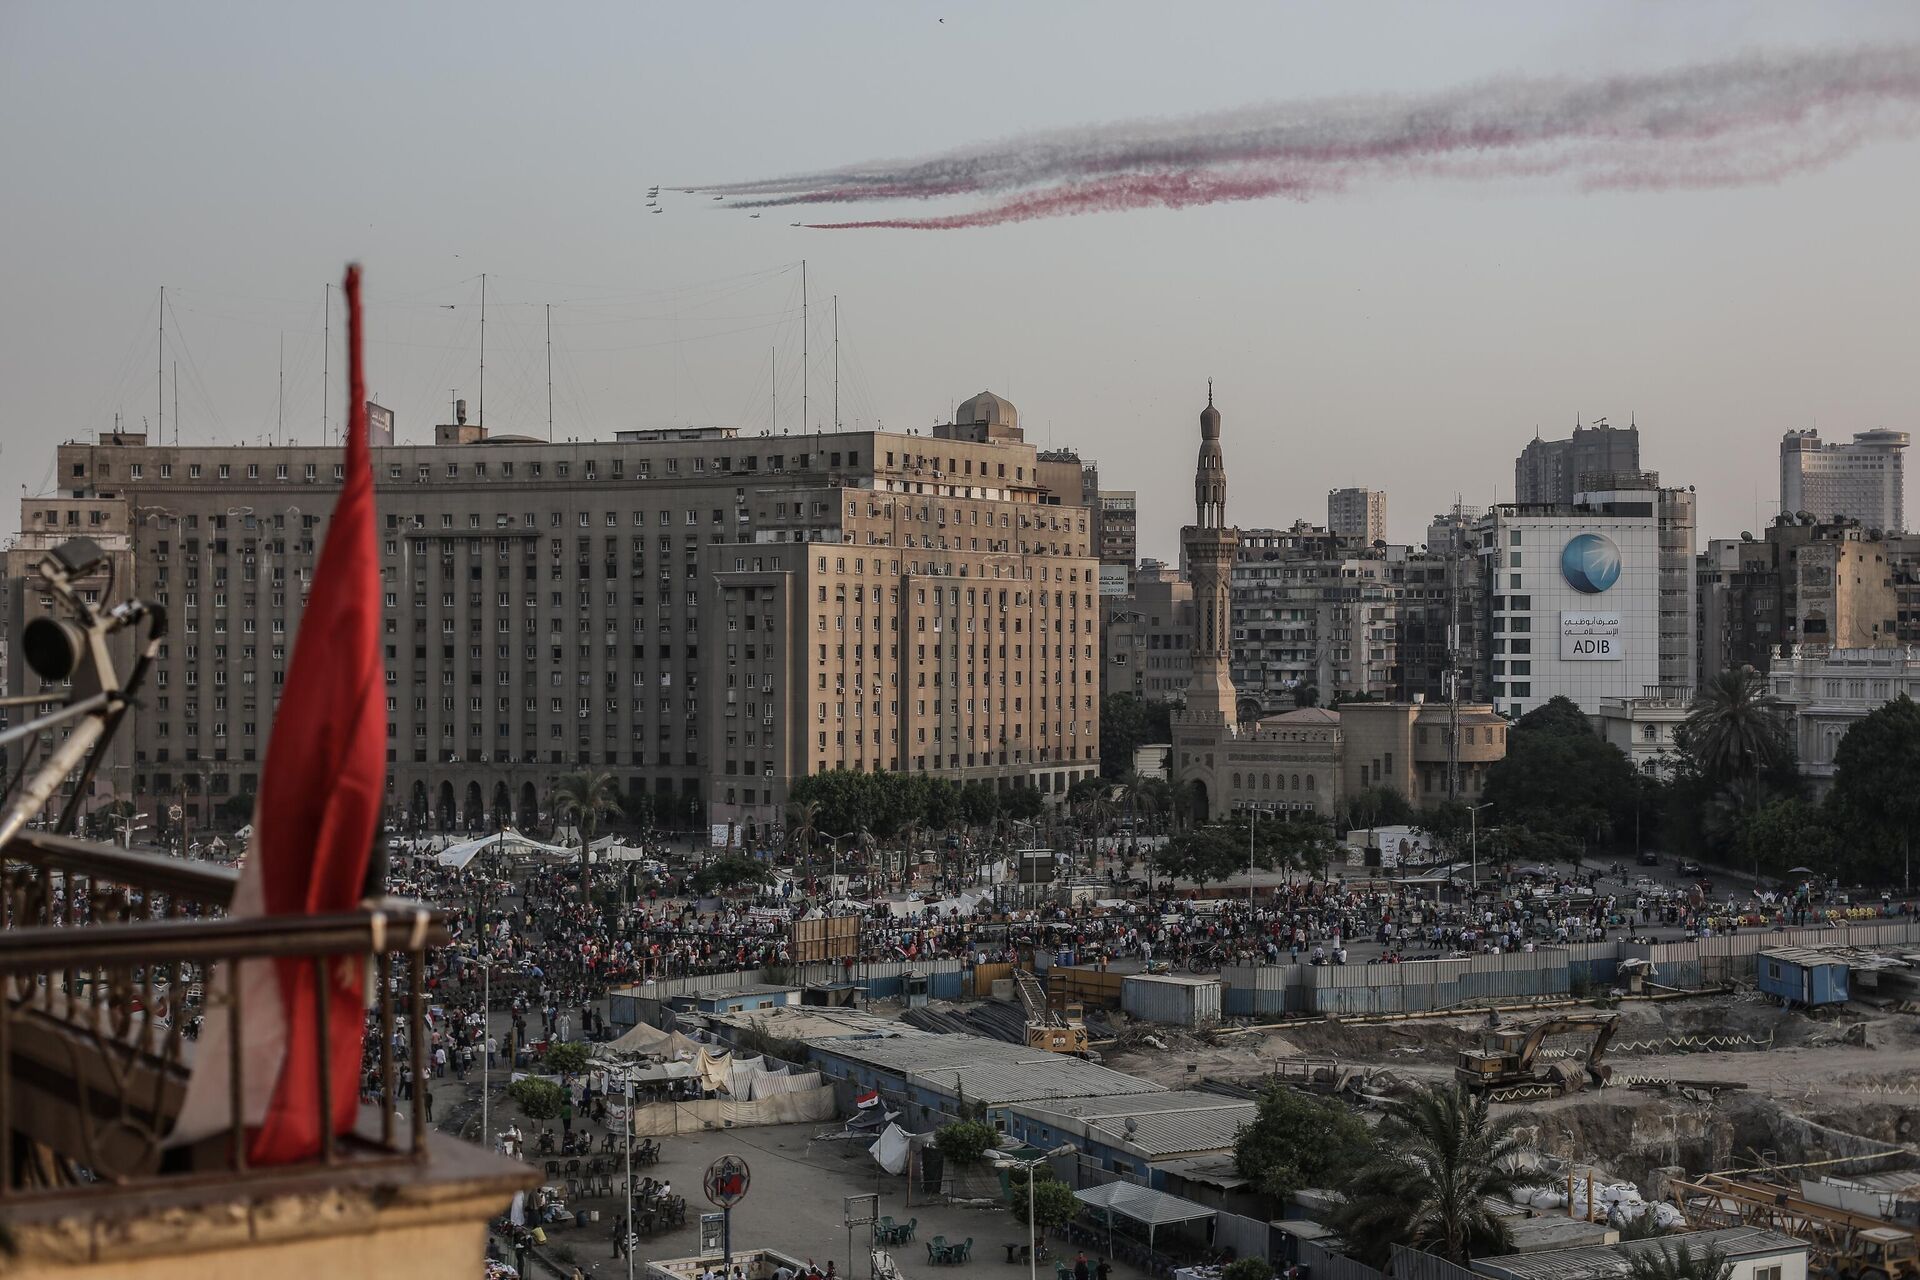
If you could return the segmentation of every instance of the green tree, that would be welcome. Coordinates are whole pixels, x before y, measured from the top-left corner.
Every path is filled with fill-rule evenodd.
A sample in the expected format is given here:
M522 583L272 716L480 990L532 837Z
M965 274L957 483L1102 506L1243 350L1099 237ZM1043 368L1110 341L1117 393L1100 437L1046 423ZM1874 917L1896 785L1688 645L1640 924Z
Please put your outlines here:
M1457 1085L1427 1085L1389 1105L1374 1156L1359 1168L1345 1189L1347 1200L1331 1215L1329 1225L1354 1246L1355 1255L1372 1266L1385 1262L1394 1243L1431 1251L1464 1268L1474 1257L1511 1251L1511 1241L1505 1219L1487 1206L1526 1181L1513 1165L1519 1150L1512 1117L1494 1122L1487 1099Z
M1750 667L1721 671L1700 690L1687 716L1684 743L1706 776L1721 785L1737 779L1757 779L1762 772L1781 763L1790 756L1790 742L1781 706L1768 690L1765 676Z
M1068 1222L1077 1214L1079 1203L1071 1188L1056 1178L1044 1163L1031 1172L1023 1169L1010 1172L1008 1179L1009 1205L1017 1222L1029 1223L1029 1198L1032 1206L1031 1238L1039 1239L1047 1232ZM1035 1179L1029 1192L1029 1176Z
M1608 839L1614 832L1631 832L1638 787L1633 767L1623 752L1597 735L1577 703L1558 695L1516 722L1508 734L1508 754L1488 768L1485 798L1493 804L1500 826L1523 829L1567 847Z
M954 780L927 775L920 775L926 783L923 804L923 819L929 827L943 830L954 826L960 821L962 814L960 787Z
M1303 1188L1338 1188L1354 1170L1363 1164L1372 1151L1372 1133L1368 1125L1342 1104L1302 1093L1275 1083L1262 1092L1253 1122L1241 1130L1235 1142L1235 1164L1239 1173L1278 1201Z
M1030 821L1039 817L1046 807L1041 792L1031 786L1021 785L1011 788L1005 798L1003 809L1007 816L1016 820Z
M1146 701L1130 693L1114 693L1102 698L1100 708L1100 754L1102 775L1114 779L1122 778L1133 769L1135 749L1150 743L1165 743L1171 741L1170 704Z
M1384 826L1410 825L1418 822L1418 812L1401 792L1392 786L1376 785L1365 789L1347 799L1342 812L1343 820L1348 830Z
M584 1043L572 1041L550 1043L542 1062L546 1072L564 1074L578 1074L586 1070L589 1060L589 1050Z
M530 1075L509 1084L506 1093L520 1108L523 1114L530 1120L548 1120L558 1116L566 1100L566 1091L559 1085Z
M1243 842L1236 842L1228 830L1215 824L1178 833L1151 854L1154 866L1162 875L1200 885L1216 883L1246 871L1250 855Z
M1828 799L1845 830L1851 849L1849 872L1863 880L1881 884L1910 882L1911 831L1920 820L1920 706L1904 693L1851 726L1835 753L1836 780Z
M964 784L960 800L962 813L968 824L983 828L991 824L999 814L1001 806L999 793L990 781L975 779Z
M692 878L692 886L697 893L703 896L729 893L745 887L772 883L773 875L765 864L751 857L733 855L716 859L698 870Z
M942 1126L935 1133L934 1144L945 1160L960 1166L969 1166L981 1163L987 1151L996 1145L998 1136L992 1125L980 1120L958 1120Z
M1237 1259L1223 1268L1221 1275L1222 1280L1272 1280L1274 1272L1270 1264L1263 1258L1256 1256L1249 1256Z
M612 773L604 770L590 769L564 775L556 783L553 796L556 817L571 815L579 829L581 886L583 898L589 893L590 877L589 848L603 817L621 815L617 780Z
M1687 1241L1682 1240L1675 1247L1663 1243L1659 1248L1636 1250L1628 1256L1629 1280L1727 1280L1732 1270L1732 1263L1718 1246L1710 1244L1695 1252Z

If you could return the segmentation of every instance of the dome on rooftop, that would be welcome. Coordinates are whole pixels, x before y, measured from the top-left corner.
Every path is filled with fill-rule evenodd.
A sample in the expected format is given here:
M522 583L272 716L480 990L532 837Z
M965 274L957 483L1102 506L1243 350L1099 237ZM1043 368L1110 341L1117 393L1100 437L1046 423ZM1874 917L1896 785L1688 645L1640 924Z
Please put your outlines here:
M955 412L954 423L958 426L982 424L995 427L1018 428L1018 411L1011 402L989 391L982 391L961 404Z

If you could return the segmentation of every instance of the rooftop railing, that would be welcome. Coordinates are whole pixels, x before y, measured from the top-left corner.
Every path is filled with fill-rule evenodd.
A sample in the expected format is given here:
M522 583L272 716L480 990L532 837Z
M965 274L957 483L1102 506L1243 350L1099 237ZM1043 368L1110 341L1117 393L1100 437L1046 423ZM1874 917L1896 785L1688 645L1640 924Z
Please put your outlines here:
M319 1152L304 1165L274 1166L273 1175L332 1167L425 1161L425 1113L416 1105L405 1132L397 1115L396 1030L405 1026L404 1045L415 1081L427 1079L424 965L427 950L448 941L444 918L421 903L391 899L365 902L352 911L322 917L226 917L238 877L232 869L28 831L0 849L0 1119L0 1200L9 1203L188 1185L196 1181L260 1176L248 1165L245 1116L245 1015L238 998L245 960L294 961L315 969ZM340 964L371 974L375 1001L358 1091L363 1103L352 1131L335 1138L326 1029ZM167 1143L186 1093L201 1029L208 1019L229 1019L226 1123L213 1138L171 1150Z

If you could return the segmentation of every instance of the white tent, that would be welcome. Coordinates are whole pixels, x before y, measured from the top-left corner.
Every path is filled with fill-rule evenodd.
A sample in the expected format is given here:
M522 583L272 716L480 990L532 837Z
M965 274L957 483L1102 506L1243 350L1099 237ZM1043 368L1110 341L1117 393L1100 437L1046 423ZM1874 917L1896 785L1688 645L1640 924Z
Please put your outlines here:
M480 853L498 851L517 856L537 855L559 860L577 858L577 850L540 843L508 826L500 832L450 846L435 857L438 865L464 870Z

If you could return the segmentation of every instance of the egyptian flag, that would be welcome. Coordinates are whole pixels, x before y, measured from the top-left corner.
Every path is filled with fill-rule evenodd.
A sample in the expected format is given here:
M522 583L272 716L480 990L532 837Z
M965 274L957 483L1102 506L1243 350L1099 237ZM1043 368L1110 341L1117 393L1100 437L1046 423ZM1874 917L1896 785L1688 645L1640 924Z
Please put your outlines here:
M343 486L332 513L269 744L257 798L252 842L229 916L320 916L353 910L362 899L384 795L386 735L384 672L379 643L381 602L362 352L363 339L358 267L348 267L343 288L348 312L350 407ZM328 1056L333 1132L349 1132L357 1117L365 1017L364 960L342 956L327 963L323 979L309 958L246 961L242 968L244 1114L252 1164L286 1164L316 1157L320 1149L320 1053ZM185 1143L229 1128L229 1020L210 1008L196 1053L196 1067L171 1144ZM317 982L329 987L328 1022L319 1027ZM225 975L216 975L208 990L224 990Z
M877 1106L880 1100L880 1096L877 1089L872 1089L856 1095L856 1103L859 1108L865 1109Z

